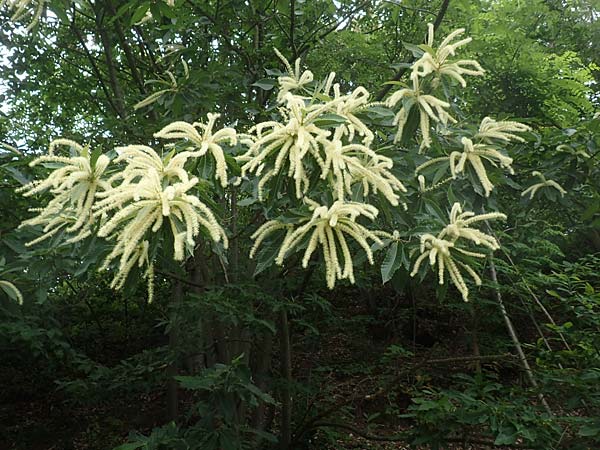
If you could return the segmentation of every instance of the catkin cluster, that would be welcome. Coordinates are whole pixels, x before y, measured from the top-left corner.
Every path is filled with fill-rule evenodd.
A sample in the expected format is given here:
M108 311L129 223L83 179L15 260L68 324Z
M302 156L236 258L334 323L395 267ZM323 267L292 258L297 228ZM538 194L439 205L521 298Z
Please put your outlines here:
M373 265L372 243L383 244L378 234L359 223L360 217L373 221L378 214L377 208L368 202L369 195L378 193L395 207L403 202L401 196L407 190L392 172L393 162L391 158L380 154L371 148L375 136L361 117L361 112L370 106L369 93L364 87L358 87L347 94L342 94L339 83L334 83L335 74L331 72L324 84L309 90L314 77L310 71L300 71L300 60L296 60L294 69L281 54L277 52L287 68L287 74L279 78L279 92L277 98L282 121L270 121L256 124L243 139L249 150L239 157L242 178L252 174L258 178L258 198L262 201L271 182L282 175L290 179L294 196L306 203L311 214L293 223L283 222L277 219L267 221L252 235L255 240L250 256L254 256L266 238L284 233L274 262L280 266L290 254L303 250L302 266L306 268L315 250L320 246L328 287L333 288L336 280L346 279L354 283L353 260L349 242L354 242L366 253L368 261ZM308 197L320 189L333 199L331 203L322 204ZM357 185L361 187L363 202L350 200Z
M165 154L161 156L155 149L142 145L132 145L115 148L118 156L111 162L107 155L91 153L88 148L69 140L59 139L51 143L49 154L36 158L30 165L52 164L53 169L45 179L34 181L20 188L26 197L46 192L52 197L44 208L34 209L36 216L23 222L20 226L41 226L42 234L26 245L34 245L63 231L68 237L67 242L77 242L89 236L94 228L99 236L111 243L111 249L99 270L108 270L116 261L116 270L110 287L118 289L123 287L132 269L138 267L148 282L149 300L153 297L154 253L159 242L154 238L164 226L172 236L172 256L177 261L184 261L186 253L191 253L202 230L213 242L220 242L227 248L227 236L211 210L198 196L199 179L188 172L186 165L189 161L210 154L215 163L215 178L224 187L227 183L227 168L222 145L234 145L237 141L236 131L229 127L213 132L218 114L209 114L207 123L174 122L154 135L158 138L179 141L167 145ZM56 146L68 146L74 152L75 156L60 156L53 154ZM117 169L112 176L106 175L110 164Z
M278 78L277 117L255 125L241 135L232 128L213 129L219 114L208 114L207 123L172 122L153 136L170 142L159 152L145 145L131 145L117 148L118 157L111 163L119 169L107 177L109 158L105 155L96 155L73 141L57 140L51 145L50 154L33 160L32 165L51 163L57 166L47 178L22 187L25 196L48 192L53 196L47 205L20 226L42 226L42 235L27 244L31 245L64 231L71 243L86 238L95 226L98 234L113 245L100 270L117 265L112 287L121 288L133 268L138 267L149 281L149 293L153 293L154 255L160 243L154 237L164 228L170 232L173 258L179 262L191 253L201 232L227 248L227 236L211 210L198 196L199 179L188 172L189 162L209 155L217 183L224 189L229 183L224 146L246 148L236 159L241 168L237 183L254 176L256 196L260 202L288 193L304 212L293 220L279 216L270 218L253 233L252 258L267 241L277 249L274 262L281 266L292 253L302 252L301 264L305 269L319 248L329 289L342 278L354 282L353 246L361 249L373 265L373 247L386 245L382 238L398 240L397 235L369 229L364 223L375 221L380 212L372 203L376 199L407 210L405 185L396 177L393 158L375 149L377 136L369 126L368 113L372 107L400 107L394 114L395 144L402 139L413 110L419 115L420 150L441 150L432 141L431 124L444 127L448 151L430 158L415 169L422 195L473 170L487 198L494 188L487 171L491 165L512 171L512 159L502 152L502 146L512 141L525 142L518 134L529 130L528 125L484 117L476 133L448 130L457 121L450 113L450 99L443 100L435 95L442 83L451 82L466 87L465 76L480 76L485 73L477 61L456 58L456 52L471 41L461 28L451 33L434 49L434 26L430 24L422 56L410 67L411 86L397 90L383 103L371 103L369 91L360 86L343 93L332 72L323 83L316 83L310 70L302 70L299 58L293 66L276 50L288 72ZM438 282L443 285L446 271L466 301L469 292L462 273L467 272L478 285L482 281L470 264L460 259L482 258L486 255L463 248L465 243L498 249L496 239L471 226L481 221L506 217L500 213L476 215L453 204L449 223L438 234L426 233L420 236L420 251L410 275L415 276L426 259L437 268ZM451 176L426 188L427 168L446 163ZM169 72L168 87L135 104L135 108L145 107L178 88L175 77ZM540 188L551 187L564 194L562 187L534 171L541 181L522 192L533 197ZM67 157L53 155L56 145L70 146L76 155ZM184 62L185 76L190 74Z
M491 250L499 249L499 244L495 238L477 229L471 227L473 223L496 219L506 219L505 215L497 212L477 215L469 211L463 212L460 203L455 202L449 215L450 221L436 236L426 233L420 236L420 254L416 260L410 275L414 277L418 273L423 261L428 258L431 267L437 265L438 275L438 281L440 285L444 284L444 275L446 270L449 274L451 281L461 293L464 300L468 300L469 290L461 273L461 269L467 272L473 279L476 285L481 285L481 279L469 264L455 259L456 254L479 258L485 258L485 253L469 251L461 247L466 241L486 247Z

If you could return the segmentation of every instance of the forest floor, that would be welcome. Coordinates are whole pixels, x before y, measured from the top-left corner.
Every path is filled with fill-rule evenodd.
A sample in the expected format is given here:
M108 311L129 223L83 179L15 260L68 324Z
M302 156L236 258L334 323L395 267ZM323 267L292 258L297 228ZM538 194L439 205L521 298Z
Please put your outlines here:
M412 402L406 386L420 384L424 386L455 371L474 371L472 362L461 362L460 358L469 355L470 351L456 335L459 325L435 323L435 314L427 311L414 311L418 316L410 317L410 305L402 304L403 299L386 299L391 311L398 310L384 317L374 317L372 309L357 290L349 290L331 301L326 319L315 330L298 326L293 330L293 376L300 383L314 387L307 393L299 393L295 399L295 409L306 412L303 422L305 426L295 430L302 435L298 449L331 450L355 449L378 450L418 448L409 446L401 440L395 441L394 436L410 427L409 419L398 419ZM87 402L73 402L49 379L40 379L40 374L48 372L46 367L29 368L10 365L0 367L0 377L4 386L0 395L0 450L108 450L122 443L132 429L145 433L164 422L165 400L164 388L155 388L146 393L134 393L118 396L107 393ZM130 354L136 346L111 339L110 342L95 342L90 357L114 361L128 357L123 348ZM476 445L450 444L444 448L460 450L485 450L488 446ZM420 380L422 361L450 361L427 366L427 379ZM386 354L390 346L410 350L407 354L399 357ZM434 329L447 330L447 334L434 336L429 332ZM402 326L392 323L394 317L403 316Z

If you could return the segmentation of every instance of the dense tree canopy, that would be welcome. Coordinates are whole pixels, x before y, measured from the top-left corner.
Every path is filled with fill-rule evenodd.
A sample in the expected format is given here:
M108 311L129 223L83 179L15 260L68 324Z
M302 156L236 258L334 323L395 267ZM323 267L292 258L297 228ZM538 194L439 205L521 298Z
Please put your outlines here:
M600 10L593 0L308 1L304 0L134 0L124 1L8 0L0 2L0 112L0 332L1 366L0 448L162 449L333 448L536 448L588 449L599 445L600 245Z

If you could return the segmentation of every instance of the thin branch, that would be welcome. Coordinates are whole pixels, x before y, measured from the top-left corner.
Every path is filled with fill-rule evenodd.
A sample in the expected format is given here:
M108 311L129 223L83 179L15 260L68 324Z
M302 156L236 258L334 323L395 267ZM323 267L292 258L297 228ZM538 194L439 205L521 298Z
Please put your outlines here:
M124 95L117 77L117 70L115 66L112 50L112 46L106 28L102 25L100 20L97 20L97 30L104 50L105 60L107 66L110 84L115 97L115 103L119 116L123 118L127 117L123 101Z
M114 21L114 27L126 57L127 62L132 76L139 89L140 93L144 95L147 93L142 77L138 69L132 50L128 43L119 19ZM108 0L106 4L111 15L116 16L117 12L111 0Z
M190 286L199 288L203 289L206 287L202 285L189 280L172 273L158 270L155 270L155 273L171 279L182 283Z
M297 50L295 44L294 36L295 32L295 0L290 0L290 30L289 34L290 40L290 46L292 51L293 59L294 61L297 57Z
M391 435L392 436L374 435L349 424L344 423L326 422L317 422L314 427L323 427L344 429L353 433L363 438L371 441L388 442L407 442L410 438L409 434ZM444 442L451 443L472 444L480 446L499 447L505 447L521 449L530 449L531 447L515 444L511 445L496 445L492 440L476 439L469 439L468 437L454 438L448 437L450 438L443 438Z
M443 0L442 4L439 11L433 24L434 30L437 30L441 24L449 6L450 0ZM375 101L381 101L387 94L391 90L392 86L391 84L386 84L378 93L375 98ZM401 67L392 79L392 81L399 81L409 68L405 67ZM414 62L414 58L412 58L408 63Z
M318 32L324 28L325 28L329 25L324 25L313 30L304 42L299 48L297 53L299 56L305 54L315 42L318 42L333 32L336 31L341 24L351 18L358 11L366 6L371 3L370 0L368 0L361 3L352 9L338 20L332 24L330 23L330 27L324 32L317 36Z
M94 58L87 47L83 36L81 32L75 23L75 12L73 18L71 25L71 29L75 34L86 55L97 80L109 104L116 114L120 113L115 103L113 102L112 97L104 81L103 77L97 64Z
M539 389L539 386L535 378L532 368L530 366L509 315L503 302L501 294L498 288L494 288L495 296L507 329L514 346L519 356L522 366L531 385L534 389ZM490 255L490 272L492 280L497 287L498 284L498 279L495 264L492 257ZM553 413L543 394L541 392L537 395L549 416L553 416ZM490 226L486 221L488 229L492 230Z

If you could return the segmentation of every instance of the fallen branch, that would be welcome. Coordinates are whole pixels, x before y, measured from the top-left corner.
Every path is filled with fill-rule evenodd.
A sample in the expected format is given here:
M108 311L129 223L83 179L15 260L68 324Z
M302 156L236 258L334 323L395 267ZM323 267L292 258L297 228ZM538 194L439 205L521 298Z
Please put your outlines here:
M407 442L409 438L408 434L403 434L387 436L381 435L374 435L349 424L344 423L326 422L318 422L313 425L316 427L323 427L344 429L353 433L360 437L371 441L388 442ZM529 449L533 448L518 444L508 445L504 444L500 445L496 445L492 440L480 439L458 438L452 438L451 437L442 439L448 443L453 443L472 444L482 446L524 449Z

